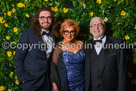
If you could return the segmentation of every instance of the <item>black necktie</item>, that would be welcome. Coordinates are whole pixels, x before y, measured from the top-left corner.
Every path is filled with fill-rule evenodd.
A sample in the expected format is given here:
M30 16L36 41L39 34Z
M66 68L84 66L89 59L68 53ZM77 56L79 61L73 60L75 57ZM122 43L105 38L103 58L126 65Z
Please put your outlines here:
M48 33L44 31L43 30L42 36L45 35L49 36L50 35L49 31Z
M102 43L102 40L105 36L104 34L101 38L101 39L97 40L93 40L93 43L95 46L96 42Z
M93 40L93 43L95 46L96 42L102 43L102 40Z

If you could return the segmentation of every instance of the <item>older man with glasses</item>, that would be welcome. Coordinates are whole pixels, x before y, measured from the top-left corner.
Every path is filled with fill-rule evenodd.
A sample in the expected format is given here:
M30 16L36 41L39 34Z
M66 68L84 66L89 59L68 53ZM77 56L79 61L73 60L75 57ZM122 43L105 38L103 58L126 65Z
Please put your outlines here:
M126 79L127 75L126 66L126 62L124 58L124 54L123 49L119 48L106 46L107 45L112 45L114 46L116 44L120 45L121 44L121 40L117 39L118 38L110 37L105 35L105 24L103 20L99 17L94 17L90 22L90 32L93 36L93 39L87 42L87 44L92 44L92 48L86 48L85 51L86 55L85 68L85 91L126 91Z

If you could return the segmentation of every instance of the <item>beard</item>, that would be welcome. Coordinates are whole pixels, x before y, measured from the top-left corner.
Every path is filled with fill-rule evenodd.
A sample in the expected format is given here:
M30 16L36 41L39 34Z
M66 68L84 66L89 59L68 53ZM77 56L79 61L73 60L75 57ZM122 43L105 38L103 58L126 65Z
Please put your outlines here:
M103 29L99 30L101 29L95 29L97 30L93 30L97 33L92 34L94 38L99 38L103 35L104 35L105 30ZM101 32L102 31L104 32Z
M49 31L49 29L51 25L51 23L46 22L42 22L42 26L41 27L46 30Z

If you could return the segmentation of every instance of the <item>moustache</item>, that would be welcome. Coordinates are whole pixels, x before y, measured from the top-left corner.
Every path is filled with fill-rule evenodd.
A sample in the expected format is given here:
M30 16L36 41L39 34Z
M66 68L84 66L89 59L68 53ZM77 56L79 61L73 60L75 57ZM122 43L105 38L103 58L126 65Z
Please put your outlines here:
M46 22L42 22L42 24L46 23L49 24L51 23Z

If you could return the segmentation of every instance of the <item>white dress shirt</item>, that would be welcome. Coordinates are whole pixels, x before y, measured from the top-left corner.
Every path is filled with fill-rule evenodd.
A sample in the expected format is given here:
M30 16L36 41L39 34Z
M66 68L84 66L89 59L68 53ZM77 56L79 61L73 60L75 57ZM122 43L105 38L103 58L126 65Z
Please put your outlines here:
M102 43L99 42L96 42L96 44L94 45L94 48L95 48L97 55L99 55L100 52L106 41L106 35L105 36L103 35L98 40L100 39L102 40ZM95 37L94 40L96 40ZM102 38L104 36L104 38ZM102 39L101 39L102 38Z
M43 35L42 38L43 40L46 44L47 51L46 49L45 51L47 55L47 58L49 58L51 53L52 53L54 45L55 45L55 41L53 36L51 36ZM43 33L44 29L42 29L41 33ZM48 33L48 32L47 31L47 33Z

